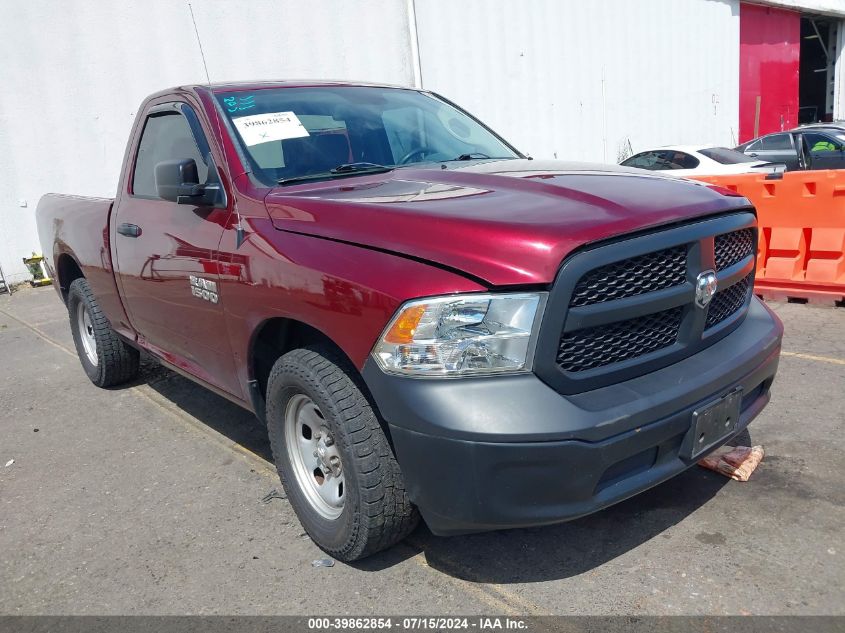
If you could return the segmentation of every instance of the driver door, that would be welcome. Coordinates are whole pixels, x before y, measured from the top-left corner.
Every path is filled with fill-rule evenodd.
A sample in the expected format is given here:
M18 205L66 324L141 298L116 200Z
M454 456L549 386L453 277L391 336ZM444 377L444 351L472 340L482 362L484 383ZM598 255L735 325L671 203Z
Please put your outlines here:
M776 163L782 163L786 165L788 170L797 170L802 168L799 162L799 153L795 146L795 142L791 133L783 132L785 133L776 133L765 136L760 139L759 149L751 150L751 147L747 148L745 153L760 160Z
M199 201L182 204L163 199L156 192L155 166L164 161L192 159L196 164L200 184L217 177L205 135L192 108L186 102L154 105L147 114L137 146L128 191L123 191L112 219L112 242L114 246L116 275L130 322L146 346L166 361L218 388L239 397L243 395L235 376L233 356L226 330L216 262L220 240L231 208L226 202L206 204Z
M805 143L811 159L811 168L815 170L828 169L840 169L845 168L845 151L843 151L843 142L830 135L818 133L804 133Z

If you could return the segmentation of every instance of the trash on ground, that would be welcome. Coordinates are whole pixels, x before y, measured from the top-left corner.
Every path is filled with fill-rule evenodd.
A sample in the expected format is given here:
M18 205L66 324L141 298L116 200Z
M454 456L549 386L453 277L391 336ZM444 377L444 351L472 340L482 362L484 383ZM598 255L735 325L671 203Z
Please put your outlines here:
M758 445L753 447L739 446L735 447L726 445L718 449L708 456L698 462L699 465L724 475L738 481L747 481L764 457L764 448Z
M33 278L29 283L34 287L49 285L53 282L49 277L49 273L45 265L44 257L33 252L31 258L23 258L23 263L29 270Z
M279 492L277 489L273 489L266 495L260 500L264 503L268 503L274 499L285 499L287 498L284 494Z
M10 459L10 460L6 462L5 467L9 467L14 464L15 460L14 459Z
M326 558L327 559L317 559L312 562L312 567L333 567L335 563L334 560Z

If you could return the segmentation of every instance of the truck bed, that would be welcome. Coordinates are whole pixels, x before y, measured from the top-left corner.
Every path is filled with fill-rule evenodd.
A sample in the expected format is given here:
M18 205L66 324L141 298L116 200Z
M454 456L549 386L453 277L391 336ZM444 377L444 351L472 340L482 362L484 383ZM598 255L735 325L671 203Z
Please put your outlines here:
M53 244L53 253L43 252L49 269L53 267L59 270L50 270L51 276L60 279L68 279L67 275L57 274L64 267L77 266L89 282L93 291L98 298L104 312L109 318L115 330L124 333L130 332L123 307L119 298L112 265L110 246L109 221L114 199L51 193L41 197L36 210L36 220L40 242L44 245ZM56 289L62 295L66 294L67 288L57 284Z

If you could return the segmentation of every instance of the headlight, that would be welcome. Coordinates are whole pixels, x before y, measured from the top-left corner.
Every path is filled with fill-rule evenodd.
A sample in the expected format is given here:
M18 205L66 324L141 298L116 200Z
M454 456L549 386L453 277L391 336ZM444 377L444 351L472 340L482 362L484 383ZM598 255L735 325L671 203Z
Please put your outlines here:
M373 350L373 357L385 372L421 376L453 376L522 371L530 369L530 355L546 299L547 293L522 293L518 294L467 294L416 300L405 303L390 322Z

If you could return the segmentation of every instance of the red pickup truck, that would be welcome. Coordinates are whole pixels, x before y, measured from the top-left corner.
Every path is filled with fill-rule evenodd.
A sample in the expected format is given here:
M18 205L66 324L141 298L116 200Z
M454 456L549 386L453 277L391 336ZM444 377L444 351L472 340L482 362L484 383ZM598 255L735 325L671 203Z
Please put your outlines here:
M107 388L135 377L141 351L265 419L279 475L304 528L324 551L350 562L402 540L422 517L436 535L553 523L585 515L640 492L682 471L744 429L766 404L779 359L782 325L753 294L757 230L754 210L746 199L727 190L626 168L530 160L470 115L435 93L389 86L319 82L279 82L178 87L151 95L137 111L115 200L48 194L37 205L38 232L68 313L81 364L94 384Z

